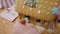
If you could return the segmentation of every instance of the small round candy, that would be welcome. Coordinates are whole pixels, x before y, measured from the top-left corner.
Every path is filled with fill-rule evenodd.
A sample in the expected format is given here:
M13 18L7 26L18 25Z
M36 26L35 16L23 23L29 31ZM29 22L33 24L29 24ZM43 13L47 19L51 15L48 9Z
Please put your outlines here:
M56 7L52 9L52 13L55 14L57 14L58 10L58 8Z

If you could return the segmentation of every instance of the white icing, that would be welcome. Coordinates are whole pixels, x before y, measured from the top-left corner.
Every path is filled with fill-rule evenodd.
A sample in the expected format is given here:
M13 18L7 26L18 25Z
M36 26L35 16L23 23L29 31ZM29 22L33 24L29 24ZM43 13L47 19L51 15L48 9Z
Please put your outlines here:
M58 5L57 1L55 4L56 5Z
M32 8L29 9L32 10Z
M39 9L38 13L39 15L41 11Z
M25 6L21 7L24 8L25 8Z

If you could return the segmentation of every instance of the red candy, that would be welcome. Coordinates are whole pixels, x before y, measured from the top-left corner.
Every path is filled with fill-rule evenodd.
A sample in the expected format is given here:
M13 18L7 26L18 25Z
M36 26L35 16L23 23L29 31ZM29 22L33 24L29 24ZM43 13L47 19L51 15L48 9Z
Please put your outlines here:
M27 20L22 19L20 22L25 25L26 21Z

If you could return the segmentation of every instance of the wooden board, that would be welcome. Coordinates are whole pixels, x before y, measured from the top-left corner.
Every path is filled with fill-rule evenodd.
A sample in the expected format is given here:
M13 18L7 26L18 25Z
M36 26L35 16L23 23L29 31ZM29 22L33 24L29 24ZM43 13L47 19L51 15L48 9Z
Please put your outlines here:
M4 24L3 23L0 18L0 34L5 34Z
M0 17L0 34L13 34L13 28L14 22L15 24L17 20L18 22L19 18L18 18L13 22L11 22L7 20Z

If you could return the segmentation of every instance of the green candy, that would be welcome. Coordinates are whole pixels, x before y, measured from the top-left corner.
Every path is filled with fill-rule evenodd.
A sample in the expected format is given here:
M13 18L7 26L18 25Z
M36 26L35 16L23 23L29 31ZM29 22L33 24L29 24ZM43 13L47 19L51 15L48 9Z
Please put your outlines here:
M50 8L49 6L48 10L52 9Z
M39 0L36 0L37 3Z

